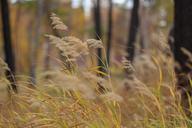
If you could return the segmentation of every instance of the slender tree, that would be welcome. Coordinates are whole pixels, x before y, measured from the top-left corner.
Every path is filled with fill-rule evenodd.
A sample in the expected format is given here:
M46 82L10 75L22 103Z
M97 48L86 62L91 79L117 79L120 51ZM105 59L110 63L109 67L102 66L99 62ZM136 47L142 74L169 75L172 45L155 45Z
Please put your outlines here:
M35 22L36 20L35 29L35 34L32 42L33 44L32 43L31 54L31 62L30 73L31 81L33 85L36 83L36 72L35 74L36 67L37 55L40 38L41 30L41 23L43 16L43 6L44 0L37 0L37 9L36 18Z
M133 8L131 14L130 26L128 36L127 51L128 55L127 59L131 61L133 61L134 57L135 47L135 42L138 29L139 25L139 17L138 13L139 7L139 0L133 0Z
M178 69L178 67L175 69L178 80L178 85L179 87L182 91L182 97L184 108L189 108L189 104L187 98L188 100L188 95L192 96L192 88L190 85L190 81L188 80L192 78L192 70L189 65L192 65L192 60L190 60L189 53L191 53L192 51L192 0L174 0L175 3L174 4L175 8L174 13L175 13L174 22L174 34L173 32L174 38L174 48L173 48L175 60L180 66Z
M100 14L101 9L100 8L101 0L98 0L94 1L94 17L95 27L96 35L96 39L100 40L102 37L101 22L101 12ZM98 65L99 67L103 67L102 58L102 49L100 48L99 47L97 52L98 56ZM100 71L103 71L103 68L100 68Z
M108 34L107 39L107 61L109 66L110 64L110 54L111 48L112 38L112 34L113 28L112 30L113 26L112 20L113 16L112 18L113 14L112 12L113 10L113 1L111 0L107 0L109 1L109 5L108 18L108 32L107 36Z
M21 54L19 48L20 44L19 46L19 36L20 28L19 30L20 24L21 10L21 0L17 0L16 3L17 8L16 9L16 17L14 23L14 39L15 47L15 51L17 54L17 56L15 56L15 60L16 66L17 71L15 72L20 73L22 70L22 68L20 60L21 56Z
M102 10L100 8L101 4L101 0L96 0L94 4L94 19L95 25L96 35L96 39L100 40L102 37L101 21L101 15L100 11ZM103 72L107 72L106 71L104 67L104 65L102 59L102 49L100 48L99 47L97 51L98 61L97 59L98 64L97 64L100 68L99 67L99 71ZM98 82L98 91L101 93L105 93L107 90L102 84ZM103 74L102 73L98 73L99 76L102 77L103 77Z
M44 4L45 20L46 23L45 23L47 27L46 32L47 30L47 32L52 30L48 29L49 27L50 29L49 25L51 24L50 17L51 11L50 13L51 9L50 11L51 7L51 0L46 0ZM46 50L45 48L45 54L44 67L45 71L49 70L50 68L50 57L51 45L49 41L47 41L45 42L45 46Z
M15 69L15 63L14 56L12 48L11 39L11 30L10 26L9 7L8 0L1 0L1 9L2 15L3 31L4 47L5 58L5 62L8 64L9 70L10 71L6 71L6 75L8 80L10 81L12 89L16 92L17 92L17 89L16 84L14 79Z
M140 41L140 53L142 53L147 50L149 43L149 30L150 22L149 18L150 20L149 15L150 7L146 7L144 4L144 1L141 1L140 4L139 10L140 14L139 21L139 25ZM149 0L147 1L150 2Z

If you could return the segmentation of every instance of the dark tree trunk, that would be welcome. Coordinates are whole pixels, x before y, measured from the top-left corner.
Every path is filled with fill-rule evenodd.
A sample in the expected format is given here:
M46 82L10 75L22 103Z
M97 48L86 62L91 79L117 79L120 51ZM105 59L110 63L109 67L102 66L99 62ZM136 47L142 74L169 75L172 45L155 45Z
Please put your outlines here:
M101 22L101 12L100 14L101 9L100 8L101 4L101 0L96 0L96 2L94 4L94 19L95 25L96 35L96 39L100 40L102 39L102 35ZM100 68L99 67L99 71L104 72L106 72L106 69L105 68L102 59L103 61L102 56L102 49L100 48L99 47L97 51L98 61L97 59L98 64L97 64ZM98 91L101 93L105 93L107 90L102 84L98 82ZM98 74L100 77L104 77L102 73L98 73Z
M192 52L192 0L175 0L175 8L174 27L174 55L176 62L178 62L180 66L179 68L176 68L176 72L178 80L178 84L179 88L183 90L182 93L182 98L184 104L186 108L189 108L187 98L187 94L192 95L192 89L189 82L189 76L191 79L192 73L192 71L190 67L188 67L187 63L192 64L192 61L190 61L188 56L183 52L182 48L188 51L188 52Z
M96 35L96 39L100 40L102 37L101 22L101 18L100 7L101 1L100 0L96 0L96 2L94 4L94 17L95 27ZM102 58L102 49L100 48L99 47L97 51L98 59L98 65L99 67L103 67ZM103 68L99 68L101 72L102 70L103 72Z
M174 53L176 61L181 65L181 68L179 72L182 72L187 73L191 72L191 70L186 64L189 58L183 53L181 49L182 47L189 51L190 52L192 52L192 0L175 0L175 21L174 26L175 24L174 31L174 36L175 40L174 45Z
M8 0L1 0L1 9L2 15L3 31L4 45L5 61L7 63L10 70L11 71L6 71L6 75L8 80L10 81L12 89L16 92L17 92L17 89L16 84L14 79L15 69L15 63L14 56L12 48L11 39L11 35L10 24L9 11Z
M134 57L135 47L135 42L138 29L139 25L139 17L138 13L139 7L139 0L134 0L133 7L131 14L131 18L129 32L128 38L127 49L128 56L127 59L131 61L133 61Z
M113 16L112 18L113 14L113 11L112 13L113 9L113 4L112 0L109 0L109 4L108 19L108 31L107 36L108 34L107 41L107 61L109 66L110 64L110 53L111 49L112 37L112 32L113 28L112 30L113 25L112 20Z

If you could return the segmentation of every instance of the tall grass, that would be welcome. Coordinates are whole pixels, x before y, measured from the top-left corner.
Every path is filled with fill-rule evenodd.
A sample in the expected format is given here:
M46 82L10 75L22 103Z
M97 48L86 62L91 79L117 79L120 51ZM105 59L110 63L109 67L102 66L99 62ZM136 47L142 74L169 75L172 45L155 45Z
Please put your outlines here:
M192 122L188 116L187 117L180 103L181 98L176 88L176 81L173 66L173 62L171 58L165 58L164 53L154 52L151 57L143 55L135 58L140 60L139 64L135 63L135 67L132 66L130 62L125 59L122 60L122 65L118 67L119 69L107 66L103 67L110 71L106 73L98 71L99 67L95 66L94 58L97 57L94 52L96 48L104 48L101 40L90 39L83 41L73 36L59 37L52 35L46 35L54 46L57 47L63 57L58 61L61 66L56 69L38 74L37 83L33 89L29 80L18 80L17 83L19 89L19 93L7 92L7 88L10 84L4 75L4 71L8 69L6 65L1 59L0 62L0 115L0 127L5 128L82 128L188 128L192 127ZM64 33L68 29L54 13L51 16L53 28ZM106 89L105 93L98 89L98 84ZM25 76L15 76L20 79L29 79ZM104 78L98 76L97 73L103 73ZM126 75L122 75L126 71ZM189 96L189 104L191 100Z

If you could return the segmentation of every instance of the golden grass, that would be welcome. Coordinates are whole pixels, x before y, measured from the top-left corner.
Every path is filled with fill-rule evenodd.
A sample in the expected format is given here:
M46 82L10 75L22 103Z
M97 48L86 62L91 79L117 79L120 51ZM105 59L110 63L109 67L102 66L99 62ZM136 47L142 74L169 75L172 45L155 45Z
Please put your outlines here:
M7 88L10 84L6 79L3 73L7 68L6 64L0 59L0 67L0 127L5 128L188 128L192 127L192 122L185 114L180 104L180 96L175 86L176 81L173 68L173 60L162 53L162 48L149 55L143 55L136 57L133 68L130 62L124 59L122 65L117 68L112 67L110 68L106 65L107 70L110 70L111 74L105 73L101 73L106 77L102 78L97 75L100 67L94 66L93 59L95 57L93 52L95 48L102 48L102 42L97 40L91 39L83 41L74 37L64 37L62 38L49 35L48 36L51 42L61 51L63 58L61 67L56 70L38 73L37 85L31 87L31 83L26 80L18 80L17 82L19 93L7 92ZM54 13L52 17L54 28L60 30L65 31L68 29ZM103 93L99 92L98 87L98 83L109 91ZM79 59L84 60L83 66L78 64ZM21 79L22 75L17 77ZM24 76L24 79L30 79ZM123 74L125 70L127 74ZM189 96L189 104L191 100Z

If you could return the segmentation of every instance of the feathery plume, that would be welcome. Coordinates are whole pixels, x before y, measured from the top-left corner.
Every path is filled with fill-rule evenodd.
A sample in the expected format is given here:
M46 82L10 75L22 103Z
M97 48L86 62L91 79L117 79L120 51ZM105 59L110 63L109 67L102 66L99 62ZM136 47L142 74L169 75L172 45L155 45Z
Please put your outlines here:
M86 40L86 42L89 48L103 48L103 44L102 41L94 39L90 39Z
M124 57L123 56L122 61L123 67L126 71L128 74L133 74L135 71L134 67L132 66L131 62Z
M57 17L57 15L53 13L52 13L50 17L50 18L52 21L51 25L52 24L53 25L53 29L62 30L63 31L67 31L68 29L68 27L63 23L59 17Z
M71 36L69 36L61 38L51 35L46 35L46 37L48 37L51 43L55 45L62 53L63 56L67 57L67 61L76 61L77 57L80 57L82 55L87 55L88 53L88 48L86 43L84 43L79 39L75 37Z

